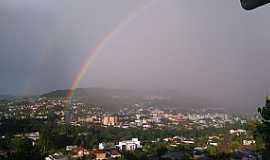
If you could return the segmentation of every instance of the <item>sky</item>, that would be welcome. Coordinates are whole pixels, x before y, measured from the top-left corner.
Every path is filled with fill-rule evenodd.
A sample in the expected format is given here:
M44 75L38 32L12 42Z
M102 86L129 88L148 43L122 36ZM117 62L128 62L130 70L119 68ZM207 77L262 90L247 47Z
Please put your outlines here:
M90 54L91 62L86 72L77 87L92 87L136 89L157 89L162 88L175 89L185 94L204 97L220 106L243 108L255 108L259 105L264 103L264 96L270 93L270 60L270 23L269 19L270 11L269 5L250 11L246 11L242 9L238 0L217 1L213 0L116 0L112 1L102 0L82 0L78 1L70 0L48 0L44 1L30 0L0 0L0 94L24 95L31 94L41 94L52 90L69 88ZM93 53L94 48L99 48Z

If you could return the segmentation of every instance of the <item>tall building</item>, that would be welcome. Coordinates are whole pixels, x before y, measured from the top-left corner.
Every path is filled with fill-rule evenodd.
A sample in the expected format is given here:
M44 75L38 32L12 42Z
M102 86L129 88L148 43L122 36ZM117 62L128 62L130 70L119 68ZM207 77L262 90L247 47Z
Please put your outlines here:
M64 114L64 119L66 124L70 123L72 119L71 115L72 116L71 112L72 104L71 102L69 103L67 103L65 107Z

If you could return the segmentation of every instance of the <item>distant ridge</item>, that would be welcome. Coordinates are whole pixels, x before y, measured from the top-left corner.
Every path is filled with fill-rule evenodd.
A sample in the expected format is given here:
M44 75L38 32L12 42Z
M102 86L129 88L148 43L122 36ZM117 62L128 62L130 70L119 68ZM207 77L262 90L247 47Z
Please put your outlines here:
M139 91L127 89L116 89L94 88L79 88L73 91L74 98L78 99L88 104L101 104L105 110L112 111L117 111L127 105L139 103L151 100L153 106L159 107L166 106L170 106L177 109L182 110L187 110L185 109L213 106L208 100L202 98L184 95L175 90L166 89L162 89L145 91ZM61 97L65 98L70 90L57 90L41 95L42 97L52 98Z
M126 95L130 95L134 93L136 91L131 90L119 89L114 89L96 88L78 88L73 91L74 92L74 96L77 97L93 96L98 96L96 95L103 96L108 96L121 95L125 96ZM66 97L71 90L69 89L65 89L67 90L57 90L41 95L41 97Z
M69 92L68 88L67 90L57 90L53 91L40 95L40 97L46 97L50 98L57 97L66 97L68 92Z
M10 100L14 98L14 96L6 95L0 95L0 100Z

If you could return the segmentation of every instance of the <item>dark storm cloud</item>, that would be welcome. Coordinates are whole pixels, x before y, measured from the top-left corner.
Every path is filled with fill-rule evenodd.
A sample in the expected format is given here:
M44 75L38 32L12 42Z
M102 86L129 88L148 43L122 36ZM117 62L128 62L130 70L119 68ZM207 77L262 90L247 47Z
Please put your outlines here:
M111 29L116 23L132 9L137 7L143 1L119 1L115 3L104 1L86 1L79 3L72 1L64 1L60 2L52 1L48 1L44 2L31 0L22 1L16 0L10 1L0 1L0 18L1 22L0 29L0 46L1 50L0 59L0 69L1 73L0 84L0 89L2 93L21 94L34 92L35 93L58 88L67 88L78 70L89 49L95 46L98 39Z
M47 1L39 2L32 0L21 1L17 0L5 0L0 2L0 18L1 22L0 29L0 91L4 93L38 93L59 88L68 88L72 80L89 54L89 50L95 47L102 37L113 30L118 30L102 46L84 78L80 84L81 87L94 86L120 88L172 88L188 94L205 97L215 102L218 106L255 108L258 104L263 103L263 97L269 90L270 76L269 72L270 44L269 19L270 9L267 5L251 12L247 12L241 9L238 0L224 1L208 0L204 1L176 0L155 0L145 9L139 11L135 9L150 2L146 0L134 1L121 0L117 1ZM115 28L118 22L135 10L136 17L119 29Z

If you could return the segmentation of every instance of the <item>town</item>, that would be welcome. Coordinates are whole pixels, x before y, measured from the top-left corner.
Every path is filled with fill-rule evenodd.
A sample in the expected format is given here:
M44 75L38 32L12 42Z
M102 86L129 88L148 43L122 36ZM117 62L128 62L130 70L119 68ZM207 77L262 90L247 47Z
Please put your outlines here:
M255 152L262 144L257 142L253 134L254 126L252 127L256 117L248 119L238 115L231 115L219 109L191 109L190 111L180 112L173 108L168 106L161 109L155 105L151 106L152 98L140 103L130 104L114 113L109 112L104 110L102 105L98 104L86 104L75 99L71 101L61 97L54 98L42 97L32 98L5 100L1 101L0 115L1 123L1 149L0 155L4 158L17 153L19 149L12 146L8 147L4 144L9 143L25 146L29 142L31 149L38 148L42 151L37 155L38 159L53 160L78 159L94 159L98 160L115 159L195 159L214 159L219 156L230 157L237 159L249 158L250 159L258 159L260 155Z

